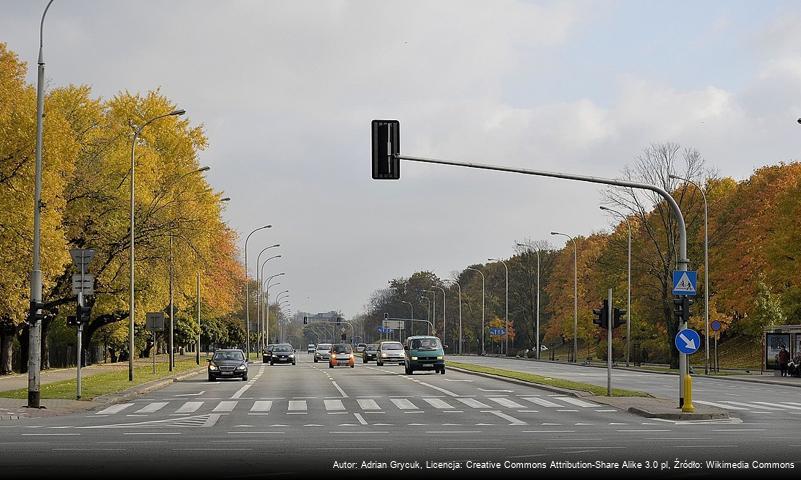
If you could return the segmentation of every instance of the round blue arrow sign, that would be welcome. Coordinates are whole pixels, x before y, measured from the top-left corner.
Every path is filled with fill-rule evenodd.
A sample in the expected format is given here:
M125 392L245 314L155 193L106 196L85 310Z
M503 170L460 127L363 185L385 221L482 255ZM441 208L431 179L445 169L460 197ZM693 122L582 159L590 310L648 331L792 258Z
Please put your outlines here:
M677 349L684 354L692 354L696 352L700 346L700 335L695 331L691 329L683 329L678 332L675 338L675 344Z

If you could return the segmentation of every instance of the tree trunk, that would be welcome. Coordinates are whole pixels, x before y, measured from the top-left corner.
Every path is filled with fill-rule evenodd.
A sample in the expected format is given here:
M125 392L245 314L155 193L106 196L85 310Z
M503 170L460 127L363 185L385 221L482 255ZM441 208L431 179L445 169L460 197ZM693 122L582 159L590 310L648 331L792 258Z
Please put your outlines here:
M7 375L12 373L13 365L12 366L13 350L13 334L5 332L0 332L0 375Z
M24 325L17 334L17 336L20 346L20 363L19 372L24 374L28 372L28 363L29 341L29 329L27 325Z
M43 320L42 322L41 349L40 370L46 370L50 368L49 357L49 351L47 338L49 332L49 328L52 323L52 320L48 321Z

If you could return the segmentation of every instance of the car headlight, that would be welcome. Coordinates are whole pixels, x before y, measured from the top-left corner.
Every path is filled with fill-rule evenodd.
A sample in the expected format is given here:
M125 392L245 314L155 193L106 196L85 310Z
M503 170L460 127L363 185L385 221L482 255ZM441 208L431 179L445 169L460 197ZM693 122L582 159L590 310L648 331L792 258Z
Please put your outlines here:
M411 360L418 360L418 357L414 356L413 357L412 355Z
M336 359L336 354L331 354L331 358L334 359Z
M214 363L210 363L209 366L209 370L214 371L218 370L218 368Z
M386 358L387 356L387 354L385 353L383 353L381 354L382 358Z
M354 355L352 353L350 356L350 359L355 359Z
M238 370L245 370L247 368L245 364L242 364L237 367Z
M296 356L294 354L290 354L289 356L290 358L294 358Z
M437 358L436 356L437 360L443 360L444 357L442 356L437 356Z

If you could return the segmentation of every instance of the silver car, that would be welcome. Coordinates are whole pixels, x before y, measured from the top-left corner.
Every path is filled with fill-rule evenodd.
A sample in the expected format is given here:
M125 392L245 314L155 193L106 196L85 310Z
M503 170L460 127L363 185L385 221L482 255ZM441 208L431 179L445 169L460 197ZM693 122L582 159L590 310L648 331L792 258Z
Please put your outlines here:
M330 357L330 351L333 344L327 343L322 343L317 345L314 354L314 362L316 363L320 361L328 361Z
M384 363L395 363L404 366L406 357L403 345L399 342L395 341L384 341L379 344L376 356L376 362L377 366L383 366Z

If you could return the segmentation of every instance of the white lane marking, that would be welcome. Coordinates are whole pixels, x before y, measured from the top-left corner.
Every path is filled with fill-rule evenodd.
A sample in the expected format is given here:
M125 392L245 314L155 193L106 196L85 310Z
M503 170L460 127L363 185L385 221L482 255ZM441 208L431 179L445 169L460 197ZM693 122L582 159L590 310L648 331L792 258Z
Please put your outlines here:
M625 433L634 432L670 432L673 430L663 429L618 429L617 432Z
M269 412L272 406L273 401L255 401L250 411L253 412Z
M357 399L357 401L361 409L366 410L379 410L381 409L375 400L369 399Z
M601 413L617 412L617 410L615 409L597 409L593 411Z
M343 398L348 398L348 396L345 392L336 382L332 380L332 383L335 388L339 391Z
M535 397L521 397L524 399L538 405L549 408L554 408L559 407L561 406L557 404L544 399L542 399Z
M438 409L454 409L451 405L444 401L436 398L424 398L423 400L428 403L432 406Z
M481 433L481 431L469 430L466 430L462 431L427 431L424 433L429 434L472 434Z
M492 410L488 411L482 411L482 413L490 413L510 422L510 425L527 425L527 423L523 421L509 415L503 413L497 410Z
M575 398L569 397L557 397L557 399L573 405L585 408L590 407L600 407L600 405Z
M456 400L470 407L475 408L490 408L490 406L483 403L473 398L457 398Z
M720 403L711 402L698 400L696 400L693 402L714 407L735 410L748 410L745 408L741 407L737 407L729 405L725 405Z
M345 408L341 400L324 400L325 408L328 411L343 411L346 409Z
M576 433L576 431L574 430L525 430L527 431L522 431L522 433Z
M527 407L519 404L518 403L506 398L496 397L492 397L488 399L501 405L505 407L517 409L523 409Z
M790 401L786 402L782 402L785 403L795 405L801 406L801 403L793 402L789 402Z
M752 402L754 403L777 407L801 410L801 407L783 404L771 403L769 402L757 401Z
M202 395L206 392L205 391L201 391L197 393L181 394L173 395L176 397L198 396Z
M404 410L417 410L418 408L409 400L405 398L395 399L397 398L390 398L391 402L395 404L399 409Z
M777 408L764 406L760 405L756 405L743 402L729 401L725 401L725 403L730 404L751 408L758 410L766 410L779 411L783 409Z
M462 379L444 379L445 381L454 382L468 382L472 383L473 381L474 380Z
M135 412L135 413L139 414L154 413L161 409L169 403L167 402L153 402Z
M439 391L448 395L452 397L457 397L461 395L459 395L443 388L420 381L416 381L416 383ZM402 377L405 378L409 378L407 377Z
M179 432L123 432L123 435L181 435L181 433Z
M502 389L487 389L479 388L480 391L489 392L497 392L512 393L513 391L514 390Z
M78 436L82 434L76 433L23 433L22 436Z
M97 411L97 415L109 415L118 413L134 405L133 403L125 403L123 404L119 404L108 407L98 412Z
M307 406L307 402L304 400L300 400L298 401L289 401L288 404L288 410L293 412L302 411L307 411L308 407Z
M186 414L195 412L202 406L204 402L200 401L194 402L186 402L175 412L181 414L187 413Z
M368 425L368 422L358 413L354 413L354 415L361 425Z
M252 385L251 383L248 383L237 391L231 398L232 399L239 399L244 392L249 389Z
M222 401L214 408L213 412L231 412L235 408L239 401Z

